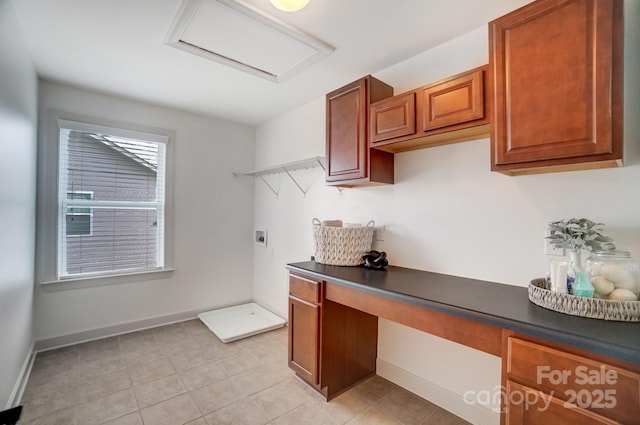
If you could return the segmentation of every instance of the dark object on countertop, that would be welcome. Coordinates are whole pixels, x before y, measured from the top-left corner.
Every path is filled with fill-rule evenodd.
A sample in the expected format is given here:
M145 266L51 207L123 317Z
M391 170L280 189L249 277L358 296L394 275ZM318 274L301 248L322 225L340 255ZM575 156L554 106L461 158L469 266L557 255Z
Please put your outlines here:
M5 425L16 425L21 416L22 406L18 406L13 408L6 410L0 412L0 424Z
M365 267L376 269L383 269L388 266L388 261L386 258L386 252L380 252L373 250L364 253L362 258L363 258Z

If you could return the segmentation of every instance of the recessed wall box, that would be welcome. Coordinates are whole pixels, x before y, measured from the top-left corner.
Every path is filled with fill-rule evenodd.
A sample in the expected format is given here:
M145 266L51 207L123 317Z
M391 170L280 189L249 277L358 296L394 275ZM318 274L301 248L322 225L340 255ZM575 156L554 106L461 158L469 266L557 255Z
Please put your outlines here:
M263 246L267 246L267 231L265 230L255 230L255 235L254 240L257 245Z

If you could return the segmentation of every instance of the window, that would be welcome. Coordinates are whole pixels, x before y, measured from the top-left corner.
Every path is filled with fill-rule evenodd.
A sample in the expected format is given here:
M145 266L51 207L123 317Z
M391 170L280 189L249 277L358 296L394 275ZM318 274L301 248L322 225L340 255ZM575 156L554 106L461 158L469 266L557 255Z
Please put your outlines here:
M38 269L38 281L46 283L170 270L171 252L167 237L171 237L170 215L167 206L167 195L170 191L167 162L170 133L161 134L122 127L67 120L53 114L49 121L50 133L58 144L44 143L42 158L46 159L45 170L39 184L40 197L44 210L39 212Z
M92 236L92 224L93 208L78 208L68 207L66 210L66 231L65 233L67 237L84 236ZM93 200L93 192L73 191L67 193L67 200Z

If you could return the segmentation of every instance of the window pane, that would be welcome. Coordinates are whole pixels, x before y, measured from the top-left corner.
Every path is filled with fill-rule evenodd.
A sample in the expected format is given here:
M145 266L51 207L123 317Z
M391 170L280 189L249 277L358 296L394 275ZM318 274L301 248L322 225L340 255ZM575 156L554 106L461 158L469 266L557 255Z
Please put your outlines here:
M113 142L110 137L74 131L70 131L68 136L67 189L75 193L86 192L93 192L95 200L109 201L116 200L141 201L156 201L156 186L158 155L158 144L138 141L130 141L125 145L121 146ZM137 144L145 149L144 158L136 156L141 153L138 149L128 148ZM83 199L77 196L73 199Z
M66 260L68 274L73 274L145 269L158 267L157 260L157 217L156 210L132 209L95 208L93 216L93 232L91 237L71 238L67 241Z
M66 214L66 236L83 236L91 234L91 219L90 215L78 214Z
M113 136L66 129L60 129L60 205L65 217L60 223L60 235L72 236L59 238L59 277L94 273L103 273L155 269L163 266L164 214L164 183L165 145L161 143L121 138Z
M93 192L67 192L67 199L72 200L89 200L93 199ZM77 207L73 208L67 208L67 214L92 214L91 208L86 208ZM69 235L69 231L67 231L67 235ZM68 218L66 222L69 222Z

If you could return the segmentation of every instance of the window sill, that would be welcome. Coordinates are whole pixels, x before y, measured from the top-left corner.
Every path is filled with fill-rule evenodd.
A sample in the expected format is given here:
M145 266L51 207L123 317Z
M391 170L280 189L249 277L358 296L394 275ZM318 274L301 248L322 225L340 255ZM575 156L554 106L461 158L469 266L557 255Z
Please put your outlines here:
M106 275L88 276L58 280L40 282L41 287L46 291L54 291L76 289L81 289L93 287L115 285L119 284L134 283L145 281L163 279L170 277L176 269L170 268L165 269L128 273Z

